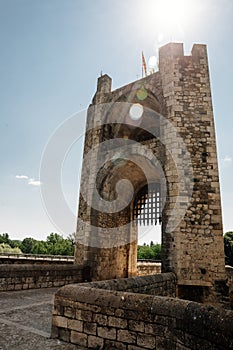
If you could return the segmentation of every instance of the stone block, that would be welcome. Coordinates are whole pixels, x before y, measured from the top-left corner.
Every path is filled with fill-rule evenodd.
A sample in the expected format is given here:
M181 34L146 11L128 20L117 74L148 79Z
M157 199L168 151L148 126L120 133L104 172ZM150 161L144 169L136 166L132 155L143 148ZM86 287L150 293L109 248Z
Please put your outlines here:
M148 323L150 324L145 324L145 333L147 334L156 335L160 335L164 334L165 327L162 325L161 325L154 323Z
M54 287L59 287L60 286L60 282L58 281L56 281L53 283Z
M89 334L96 335L97 326L96 323L86 322L84 322L84 333Z
M127 328L127 320L126 320L122 318L115 317L109 316L108 321L108 326L117 327L115 328L120 328L124 329Z
M115 341L106 340L105 343L105 348L108 350L125 350L127 349L127 345L123 344L119 342Z
M81 318L84 322L85 321L91 322L92 320L92 312L90 311L85 310L81 310Z
M96 336L90 335L89 334L88 339L87 343L89 349L90 348L97 349L97 347L103 348L104 340L105 339Z
M97 323L99 325L105 326L107 325L108 317L106 315L100 314L93 314L93 321Z
M125 315L124 310L120 309L116 309L115 311L115 315L116 317L120 317L124 318Z
M137 337L137 345L140 346L144 347L145 348L151 349L155 349L156 342L156 338L154 336L150 335L142 334L138 334Z
M107 327L97 327L97 334L98 336L103 338L106 339L110 339L115 340L116 338L116 330L115 328Z
M68 319L68 322L67 327L72 330L74 330L78 332L82 332L83 330L83 321L72 319Z
M34 282L34 278L32 277L27 277L25 283L28 283L29 284Z
M62 305L55 303L53 309L53 313L54 317L56 315L63 316L64 312L64 309Z
M70 318L74 318L75 316L75 309L70 307L64 307L64 316Z
M83 347L87 346L87 339L88 339L87 335L79 332L73 331L71 331L70 340L70 342L76 344L80 346L85 346Z
M69 342L70 340L70 333L68 329L60 328L58 328L58 335L59 339L64 340L62 341Z
M67 328L68 319L62 316L55 316L57 315L53 316L52 321L53 326L56 326L62 328Z
M75 314L75 319L82 320L82 310L80 309L76 309Z
M136 333L131 331L125 330L117 330L117 339L118 341L125 342L129 344L136 344Z
M142 332L142 334L145 330L145 326L143 321L141 321L129 320L129 330L137 331L138 332Z
M14 290L22 290L23 287L22 284L16 284L15 283Z

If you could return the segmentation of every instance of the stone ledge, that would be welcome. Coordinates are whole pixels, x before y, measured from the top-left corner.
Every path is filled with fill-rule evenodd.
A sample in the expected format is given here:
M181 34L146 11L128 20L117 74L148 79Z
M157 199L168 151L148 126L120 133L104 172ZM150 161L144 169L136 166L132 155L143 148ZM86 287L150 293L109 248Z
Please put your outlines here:
M60 287L70 283L76 283L83 282L85 272L83 268L79 266L75 265L29 265L19 264L17 265L0 265L0 291L18 290L29 289L41 288Z
M57 291L54 302L54 319L52 328L54 336L65 333L72 343L73 338L71 334L74 330L68 327L71 322L65 322L64 317L67 308L74 310L68 314L74 319L92 324L92 333L83 331L78 333L75 339L75 344L81 345L84 338L90 348L94 348L93 344L98 344L101 349L108 349L110 342L118 349L152 349L156 348L167 349L178 347L184 349L200 349L204 348L219 350L224 348L233 350L233 312L194 302L170 297L157 296L140 293L135 293L126 291L129 285L132 290L137 290L138 284L142 283L143 278L145 284L156 280L159 284L163 281L175 281L175 276L171 273L160 276L152 276L131 278L128 284L127 279L113 280L65 286ZM119 285L123 290L116 290ZM61 320L59 325L58 312ZM131 328L136 321L135 327Z

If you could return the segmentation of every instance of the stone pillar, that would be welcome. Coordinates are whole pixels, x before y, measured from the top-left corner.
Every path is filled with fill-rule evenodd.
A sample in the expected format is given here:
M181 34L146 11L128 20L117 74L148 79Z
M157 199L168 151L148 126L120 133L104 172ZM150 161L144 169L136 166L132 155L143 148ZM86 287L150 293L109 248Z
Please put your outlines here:
M165 249L165 255L164 270L171 270L175 272L178 278L179 294L183 297L189 299L190 287L207 287L202 289L197 289L201 300L214 298L212 291L217 281L225 279L225 268L220 193L215 134L208 66L206 45L194 44L191 56L183 56L182 44L171 43L161 48L159 60L163 93L166 110L166 116L172 123L183 140L191 158L193 177L193 190L191 195L183 188L179 203L180 210L185 203L181 201L190 201L184 217L176 228L171 232L166 232L166 227L163 233ZM169 155L167 154L166 174L168 185L168 195L165 216L166 220L174 219L169 216L177 193L177 188L183 185L183 180L177 178L176 170L169 161ZM164 137L167 143L173 142L174 136L169 134L169 130L164 130ZM185 179L191 175L183 173ZM182 157L182 153L178 153L178 158ZM174 152L178 151L174 145Z

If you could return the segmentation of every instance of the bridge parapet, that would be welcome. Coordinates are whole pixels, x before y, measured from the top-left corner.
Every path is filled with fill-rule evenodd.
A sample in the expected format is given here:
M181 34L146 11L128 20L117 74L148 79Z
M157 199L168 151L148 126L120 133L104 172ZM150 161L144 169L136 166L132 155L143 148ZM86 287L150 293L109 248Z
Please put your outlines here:
M25 254L5 253L0 253L0 264L19 264L23 263L28 264L38 264L36 263L42 264L47 264L45 263L53 264L51 263L60 264L73 264L74 262L74 257L72 256L51 255L33 254Z

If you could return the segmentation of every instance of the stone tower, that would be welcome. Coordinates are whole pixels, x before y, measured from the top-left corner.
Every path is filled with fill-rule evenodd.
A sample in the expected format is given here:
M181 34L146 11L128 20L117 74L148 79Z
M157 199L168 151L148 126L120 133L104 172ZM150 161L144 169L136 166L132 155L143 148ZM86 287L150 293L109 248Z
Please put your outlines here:
M198 300L210 300L217 284L225 278L225 270L220 193L214 124L206 45L194 44L190 56L184 56L182 43L171 43L159 48L159 71L116 90L111 91L111 78L107 75L99 76L96 94L88 110L79 205L75 261L90 269L91 280L107 279L132 276L137 274L137 232L139 224L162 224L162 272L172 271L177 275L178 287L178 296Z

